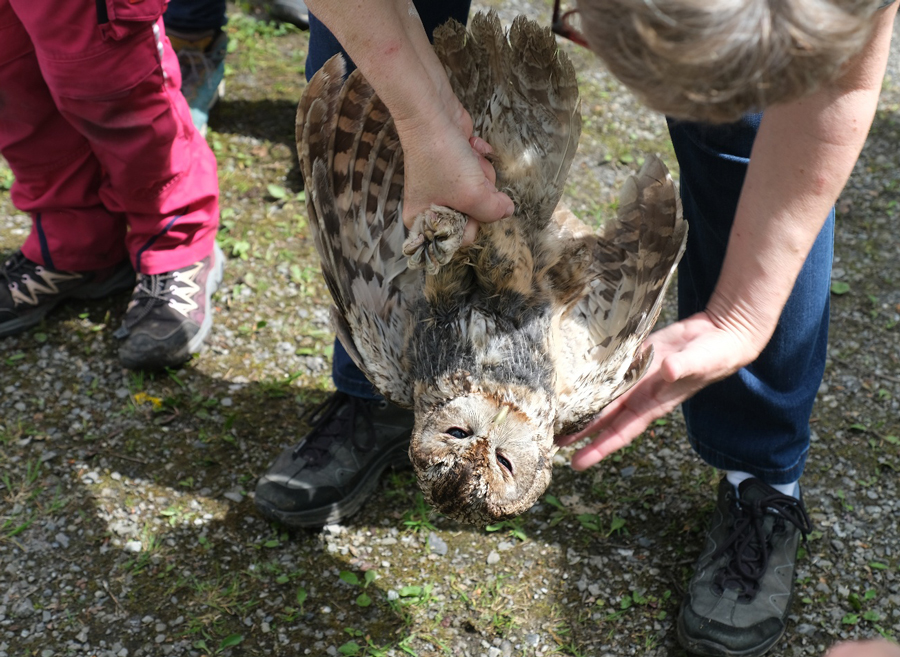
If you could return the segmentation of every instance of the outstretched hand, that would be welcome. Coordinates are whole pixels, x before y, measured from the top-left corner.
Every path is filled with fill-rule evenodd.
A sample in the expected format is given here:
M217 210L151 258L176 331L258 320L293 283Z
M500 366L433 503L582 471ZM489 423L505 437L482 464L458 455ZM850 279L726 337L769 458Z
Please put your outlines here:
M584 470L616 451L626 446L655 420L670 412L701 389L728 376L754 360L762 349L759 342L738 329L715 321L707 312L701 312L664 328L650 335L646 343L654 348L654 358L643 378L630 390L607 406L586 428L576 434L557 437L557 444L568 445L587 437L592 437L591 443L580 449L572 456L572 467L576 470Z

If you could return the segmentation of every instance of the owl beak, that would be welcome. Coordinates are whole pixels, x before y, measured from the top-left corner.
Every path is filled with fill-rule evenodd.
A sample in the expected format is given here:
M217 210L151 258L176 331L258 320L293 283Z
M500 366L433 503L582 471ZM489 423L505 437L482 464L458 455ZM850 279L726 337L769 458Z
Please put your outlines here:
M508 415L509 411L509 406L504 405L495 417L492 422L495 425L502 425L505 421Z

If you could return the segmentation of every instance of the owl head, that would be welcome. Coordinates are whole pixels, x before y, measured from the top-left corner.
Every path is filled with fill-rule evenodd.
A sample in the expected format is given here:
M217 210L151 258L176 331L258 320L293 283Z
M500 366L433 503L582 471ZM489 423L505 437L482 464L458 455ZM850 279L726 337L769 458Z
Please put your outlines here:
M474 392L417 412L410 448L410 455L420 486L429 502L444 514L461 521L479 525L484 525L517 515L530 508L546 489L551 479L552 457L556 450L552 420L528 413L515 403Z

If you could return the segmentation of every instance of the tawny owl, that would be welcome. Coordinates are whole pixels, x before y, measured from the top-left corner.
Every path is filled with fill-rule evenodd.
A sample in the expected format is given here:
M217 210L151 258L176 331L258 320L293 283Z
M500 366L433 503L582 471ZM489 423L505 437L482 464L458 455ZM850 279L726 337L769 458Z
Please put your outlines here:
M402 222L403 154L389 111L357 70L343 83L343 60L332 58L309 83L298 108L297 136L312 231L335 307L333 317L337 334L359 367L389 400L415 410L410 456L426 498L443 513L478 525L513 516L529 508L545 490L551 478L554 435L575 431L642 376L653 355L641 346L657 318L666 286L684 249L687 230L673 183L661 161L652 157L622 190L618 216L595 233L569 212L557 207L580 134L581 122L575 71L549 31L520 16L505 34L495 14L476 14L469 29L452 21L435 34L435 48L462 103L474 119L475 133L492 145L498 187L512 198L517 209L512 217L481 227L474 245L460 246L465 217L448 208L434 206L418 217L408 236Z

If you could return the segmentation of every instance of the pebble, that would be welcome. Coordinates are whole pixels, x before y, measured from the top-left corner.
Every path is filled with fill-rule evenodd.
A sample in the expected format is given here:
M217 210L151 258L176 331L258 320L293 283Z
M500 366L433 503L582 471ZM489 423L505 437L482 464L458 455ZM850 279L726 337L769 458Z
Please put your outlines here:
M448 545L443 539L433 532L430 532L428 539L428 545L431 551L434 553L442 556L447 554L448 550Z
M491 551L488 556L486 561L488 565L493 565L497 564L500 560L500 555L495 551Z

